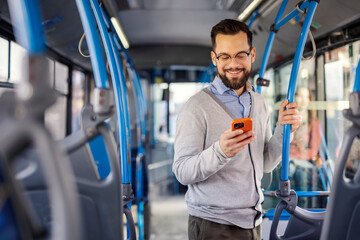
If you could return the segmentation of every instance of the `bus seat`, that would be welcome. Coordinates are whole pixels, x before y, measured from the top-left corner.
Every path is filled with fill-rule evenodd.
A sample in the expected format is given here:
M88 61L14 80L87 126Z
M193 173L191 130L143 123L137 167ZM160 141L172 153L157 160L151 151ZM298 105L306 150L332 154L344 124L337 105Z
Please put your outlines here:
M97 167L93 160L91 152L88 144L83 144L82 146L75 149L68 155L75 175L78 188L78 193L82 211L83 233L83 239L122 239L122 233L123 229L122 216L121 179L120 163L118 157L116 145L113 135L107 125L104 122L96 127L97 132L104 140L111 170L109 175L102 180L97 173ZM42 169L38 163L38 154L33 149L22 154L17 160L17 177L21 179L32 202L37 213L40 217L42 224L48 227L51 225L51 218L49 208L49 203L47 189L43 177Z
M353 92L350 96L350 109L344 109L344 116L355 124L349 128L345 134L340 153L339 158L336 163L333 181L332 190L330 194L327 214L323 225L321 238L322 240L341 239L346 239L350 240L355 239L359 239L360 233L360 170L358 167L353 179L346 178L344 173L348 159L352 144L355 138L360 136L360 122L358 109L360 96L360 92Z

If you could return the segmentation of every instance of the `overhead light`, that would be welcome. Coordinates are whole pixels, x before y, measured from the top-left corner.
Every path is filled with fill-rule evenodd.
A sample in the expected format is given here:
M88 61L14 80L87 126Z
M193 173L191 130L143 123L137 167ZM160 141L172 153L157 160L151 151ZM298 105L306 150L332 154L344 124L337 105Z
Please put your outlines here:
M129 48L129 44L127 39L118 20L117 18L113 17L111 17L111 21L119 38L123 45L125 49L128 49Z
M254 1L250 3L244 11L238 16L238 20L242 21L248 17L250 13L252 13L255 9L262 1L263 0L254 0Z

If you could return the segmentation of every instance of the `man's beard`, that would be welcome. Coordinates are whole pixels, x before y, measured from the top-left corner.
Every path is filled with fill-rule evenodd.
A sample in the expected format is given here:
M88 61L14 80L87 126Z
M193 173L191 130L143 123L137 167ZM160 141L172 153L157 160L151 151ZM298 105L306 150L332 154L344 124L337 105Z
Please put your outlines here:
M220 79L221 79L225 86L231 89L236 90L237 90L243 87L246 83L250 75L250 71L246 71L246 69L244 68L237 68L235 69L228 69L223 72L225 72L224 75L218 74ZM244 75L242 77L238 78L234 78L230 79L226 77L226 71L243 71Z

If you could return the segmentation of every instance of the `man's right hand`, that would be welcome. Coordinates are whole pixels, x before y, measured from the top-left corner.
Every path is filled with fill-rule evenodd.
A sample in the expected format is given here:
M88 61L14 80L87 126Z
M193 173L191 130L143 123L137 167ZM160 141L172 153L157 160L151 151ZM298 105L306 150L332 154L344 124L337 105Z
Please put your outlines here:
M231 131L233 130L230 128L223 132L220 138L219 143L221 148L225 155L229 158L233 157L243 149L251 142L255 140L255 133L252 131L245 132L244 134L242 130Z

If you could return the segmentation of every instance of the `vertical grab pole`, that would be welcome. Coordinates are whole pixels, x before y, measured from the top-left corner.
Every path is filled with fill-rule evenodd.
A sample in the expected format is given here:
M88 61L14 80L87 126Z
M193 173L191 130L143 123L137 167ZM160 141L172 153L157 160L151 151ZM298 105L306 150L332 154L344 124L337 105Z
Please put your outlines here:
M128 170L130 167L128 163L127 137L125 133L127 132L124 122L125 121L124 117L126 109L125 106L125 102L120 100L127 94L123 92L121 86L118 84L121 82L120 79L118 68L116 64L116 57L113 50L109 36L108 36L106 24L104 20L97 0L91 0L91 6L93 10L100 32L103 42L109 64L110 72L113 84L117 113L119 128L119 135L121 136L120 143L120 147L121 149L120 153L122 177L122 182L126 184L131 182L131 172Z
M261 67L259 73L259 78L263 78L264 76L268 61L272 47L276 32L278 31L274 29L271 29L271 30L266 46L262 60ZM279 9L275 19L274 22L273 26L277 24L280 21L283 14L287 5L288 1L289 0L283 0L283 1ZM256 91L256 92L261 94L261 87L262 86L258 85Z
M95 21L92 12L90 4L88 0L76 0L76 2L79 13L84 30L86 36L86 40L88 47L90 55L92 68L94 73L95 83L97 88L103 88L108 89L109 85L107 75L104 58L102 51L100 39L97 33L97 29Z
M360 90L360 59L359 57L358 65L357 65L355 78L353 92L359 92Z
M248 25L249 29L250 29L253 23L258 16L259 14L258 9L256 9L252 14L249 21Z
M45 51L45 47L43 34L43 30L41 24L41 16L38 1L26 1L28 0L18 1L12 0L7 2L10 7L12 24L13 26L17 41L25 48L26 48L30 55L43 53Z
M292 68L288 90L287 97L289 103L293 102L295 91L296 85L296 81L299 69L304 48L308 34L309 29L314 15L318 2L317 0L311 0L308 10L301 32L295 54L294 61ZM290 192L289 171L289 155L290 137L291 125L287 124L285 126L284 124L282 155L281 182L280 180L280 194L283 196L289 196Z

